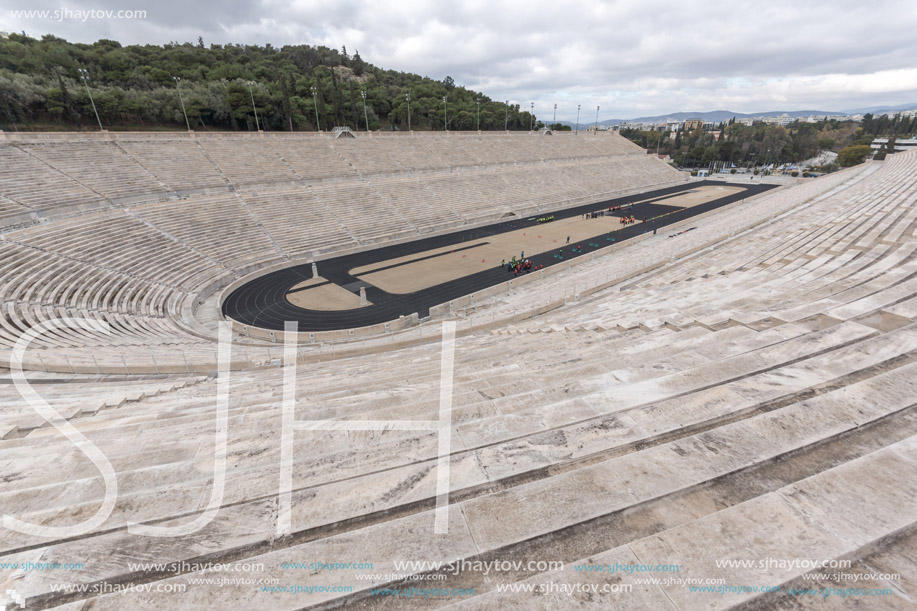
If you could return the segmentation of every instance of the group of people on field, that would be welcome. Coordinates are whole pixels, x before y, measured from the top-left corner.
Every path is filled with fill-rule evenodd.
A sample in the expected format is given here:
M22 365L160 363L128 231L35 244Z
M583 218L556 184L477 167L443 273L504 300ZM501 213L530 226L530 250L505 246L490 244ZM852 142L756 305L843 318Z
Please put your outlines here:
M625 204L608 206L607 210L602 210L584 213L582 217L584 219L595 219L619 211L632 211L634 204L630 201Z
M543 265L533 265L532 260L524 258L524 250L517 260L515 254L507 264L505 258L500 265L506 267L507 271L512 272L517 276L521 273L527 273L533 270L537 270L543 268Z

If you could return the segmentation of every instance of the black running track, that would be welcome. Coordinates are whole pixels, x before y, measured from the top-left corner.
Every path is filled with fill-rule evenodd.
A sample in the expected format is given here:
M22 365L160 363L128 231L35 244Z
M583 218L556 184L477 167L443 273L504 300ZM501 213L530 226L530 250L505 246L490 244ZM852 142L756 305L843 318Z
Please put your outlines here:
M319 261L318 272L325 279L358 293L360 285L365 286L367 298L372 305L356 309L337 311L317 311L300 308L287 301L286 296L293 286L312 277L311 264L302 264L265 274L235 289L222 304L223 315L243 324L270 330L283 330L284 321L297 320L301 332L349 329L391 321L416 312L422 318L427 316L431 307L514 278L514 274L499 266L408 294L388 293L350 274L351 269L472 240L482 240L502 233L536 225L535 218L515 219L491 225ZM582 253L571 253L571 246L564 246L564 262L606 246L634 237L771 189L775 185L753 184L747 185L702 181L589 204L554 212L555 220L578 216L591 211L602 210L637 199L650 201L634 205L632 211L612 213L656 220L633 224L611 233L603 233L581 242ZM744 191L686 209L666 205L666 200L687 191L708 185L742 187ZM551 251L528 257L534 264L546 267L562 262ZM472 253L474 245L464 246ZM515 253L507 253L508 260Z

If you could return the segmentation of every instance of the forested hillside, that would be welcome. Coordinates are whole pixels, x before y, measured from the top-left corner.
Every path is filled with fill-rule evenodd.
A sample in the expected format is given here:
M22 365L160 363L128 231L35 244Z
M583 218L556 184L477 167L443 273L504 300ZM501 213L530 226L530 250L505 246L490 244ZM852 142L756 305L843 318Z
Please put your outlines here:
M357 52L304 45L277 47L248 45L182 44L124 46L113 40L100 40L92 44L71 43L48 34L40 39L14 34L0 41L0 128L8 131L34 129L99 129L92 105L93 100L105 129L185 129L182 101L192 130L255 130L255 109L261 129L276 131L328 129L339 124L358 129L391 129L408 130L409 112L411 128L418 130L462 130L495 129L527 130L539 126L528 112L457 85L447 76L441 80L379 68L363 60Z

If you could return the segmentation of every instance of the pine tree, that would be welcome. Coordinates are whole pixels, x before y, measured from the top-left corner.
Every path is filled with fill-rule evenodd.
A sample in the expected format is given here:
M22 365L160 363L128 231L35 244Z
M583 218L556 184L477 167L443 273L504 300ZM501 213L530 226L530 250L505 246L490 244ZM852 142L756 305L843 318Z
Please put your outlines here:
M351 65L353 72L354 76L362 76L364 72L364 63L362 59L359 54L357 49L352 59Z
M63 105L63 115L67 121L72 121L78 125L79 125L79 114L75 111L73 101L62 78L60 71L57 71L57 77L61 93L61 97Z
M292 106L290 98L290 93L293 89L293 80L292 75L286 73L280 78L282 99L282 109L291 131L293 131L292 116Z

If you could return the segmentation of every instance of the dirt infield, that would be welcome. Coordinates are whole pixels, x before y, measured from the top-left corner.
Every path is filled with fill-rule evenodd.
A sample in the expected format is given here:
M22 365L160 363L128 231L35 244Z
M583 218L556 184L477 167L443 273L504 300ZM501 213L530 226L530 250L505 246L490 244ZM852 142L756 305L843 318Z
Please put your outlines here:
M742 187L731 186L707 185L701 185L671 197L662 198L655 196L643 199L633 199L630 203L637 204L647 202L654 202L674 206L680 208L690 208L725 196L743 191Z
M407 294L495 267L515 256L519 259L524 251L527 257L564 248L565 252L582 241L600 234L611 234L622 227L618 216L604 216L593 219L579 216L505 233L485 239L472 240L447 247L431 250L352 269L351 274L387 292L395 294ZM679 195L658 201L658 203L677 209L689 208L743 190L736 187L702 186ZM634 205L659 198L642 200L634 199ZM628 211L619 211L613 215L626 215ZM642 217L637 219L637 224L642 223Z
M319 276L297 284L286 295L287 300L295 306L308 309L322 311L336 311L356 309L372 305L367 301L366 305L361 307L359 295L337 284L329 282Z
M601 233L608 233L622 227L617 217L606 216L594 219L571 218L544 224L540 226L513 231L485 240L477 240L459 244L445 250L445 254L432 258L422 258L434 253L419 253L406 260L424 259L375 272L370 270L393 264L387 261L352 270L351 273L389 293L402 294L410 293L500 265L502 260L508 261L515 255L518 259L524 251L529 256L563 248L569 249L580 241ZM566 236L570 236L570 245L566 244ZM469 246L474 246L466 250L459 250Z

